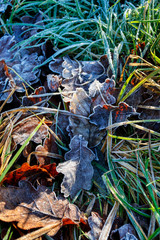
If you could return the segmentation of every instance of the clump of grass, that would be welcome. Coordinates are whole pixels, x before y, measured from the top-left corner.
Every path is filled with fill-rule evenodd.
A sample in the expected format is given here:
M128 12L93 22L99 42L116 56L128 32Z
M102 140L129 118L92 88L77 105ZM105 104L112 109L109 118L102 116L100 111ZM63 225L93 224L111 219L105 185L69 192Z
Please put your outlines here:
M110 65L113 72L116 76L116 64L119 54L125 53L125 56L129 54L131 49L135 48L137 43L141 42L145 42L147 46L152 44L158 33L160 25L159 22L160 16L158 0L152 1L140 1L139 6L136 1L130 2L125 0L123 5L120 1L116 1L113 5L112 1L97 0L97 1L78 0L72 1L62 1L56 0L52 1L48 0L44 1L24 1L14 1L14 5L9 19L5 19L5 15L1 17L4 28L7 32L11 34L13 33L12 28L13 25L26 25L30 28L35 28L39 31L36 34L16 45L24 48L32 42L37 42L35 45L43 44L47 39L51 41L56 52L53 57L64 55L68 53L77 59L90 60L97 58L104 54L107 54L109 59ZM40 12L43 16L43 20L36 25L34 24L25 24L20 22L20 17L26 15L30 15L32 16ZM110 53L114 53L113 60ZM46 62L51 60L51 58L46 61Z

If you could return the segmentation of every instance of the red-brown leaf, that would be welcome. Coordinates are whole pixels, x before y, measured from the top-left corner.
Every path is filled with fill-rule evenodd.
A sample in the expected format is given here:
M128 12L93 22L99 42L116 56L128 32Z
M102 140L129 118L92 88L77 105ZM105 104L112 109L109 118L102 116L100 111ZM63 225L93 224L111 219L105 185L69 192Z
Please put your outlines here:
M32 166L31 167L28 163L24 163L20 168L11 172L3 179L3 183L6 183L10 185L14 185L16 186L20 180L24 180L29 179L34 176L35 177L51 178L53 179L58 173L56 170L56 165L55 163L47 165L41 166L36 165Z

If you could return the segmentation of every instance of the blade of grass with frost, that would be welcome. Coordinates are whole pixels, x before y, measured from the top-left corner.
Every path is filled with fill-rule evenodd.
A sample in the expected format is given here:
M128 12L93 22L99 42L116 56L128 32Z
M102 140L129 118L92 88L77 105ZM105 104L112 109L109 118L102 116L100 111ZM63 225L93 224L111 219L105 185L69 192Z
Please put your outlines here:
M26 146L38 130L40 128L44 121L44 119L42 119L40 123L38 125L33 131L30 135L26 140L24 143L17 152L9 163L2 173L0 177L0 182L2 181L5 176L8 172L15 162Z
M110 49L107 38L104 31L101 29L102 38L103 40L105 53L107 56L109 64L113 73L114 76L115 74L115 70L113 65L112 58L111 54Z
M119 57L119 53L121 52L123 46L123 42L122 42L118 45L119 46L114 48L113 61L113 65L115 72L115 78L117 78L118 68Z

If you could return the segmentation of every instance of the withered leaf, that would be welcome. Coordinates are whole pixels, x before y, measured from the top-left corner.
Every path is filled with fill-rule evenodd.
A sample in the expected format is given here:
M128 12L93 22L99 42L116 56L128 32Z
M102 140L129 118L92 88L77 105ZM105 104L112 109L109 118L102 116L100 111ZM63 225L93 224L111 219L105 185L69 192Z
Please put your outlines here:
M58 87L61 85L62 79L62 78L57 75L52 74L48 74L50 75L47 75L47 82L49 90L53 92L57 91Z
M25 106L31 106L35 104L39 104L38 105L47 107L49 105L45 102L48 100L46 97L33 97L37 95L46 93L46 91L44 87L43 86L39 86L41 87L36 88L34 92L33 94L32 92L32 94L28 96L24 96L22 99L22 105Z
M121 227L117 229L112 231L111 234L111 240L118 240L116 239L125 240L138 240L136 236L136 233L134 229L131 224L126 224Z
M64 224L76 224L80 222L80 221L85 223L85 219L83 219L82 215L78 208L74 205L69 203L67 199L61 199L57 198L54 192L52 192L47 188L43 186L38 186L37 190L28 182L23 180L19 182L19 187L10 186L6 188L4 187L0 187L0 220L7 222L17 222L18 227L22 229L26 230L43 227L50 224L59 223L59 227L55 233L55 229L49 231L48 235L54 235L60 228Z
M16 72L11 71L11 73L16 83L18 92L24 92L25 90L25 89L23 85L24 83L26 87L28 87L28 84L30 85L34 84L39 81L40 69L38 69L34 71L32 70L38 65L40 65L43 59L43 57L42 56L38 56L38 55L36 52L31 54L26 54L22 56L17 57L17 59L12 63L12 67L15 71ZM27 83L27 84L25 84L26 81ZM16 74L17 72L18 74L18 75Z
M96 79L103 81L107 78L104 67L99 61L78 61L72 60L67 56L66 56L62 58L64 59L57 59L51 62L49 66L51 70L55 73L59 73L62 77L63 78L62 83L63 88L64 86L64 101L67 102L71 99L73 94L69 92L77 90L75 89L79 87L80 87L86 90L88 90L89 87L92 82ZM58 71L57 68L57 64L58 66Z
M39 123L39 119L35 117L31 117L21 121L16 127L13 131L12 136L15 143L18 144L23 145L25 141L33 131ZM35 142L36 143L41 143L44 138L48 135L48 130L46 126L44 125L43 124L35 134L31 140Z
M89 95L92 99L92 110L94 106L100 105L102 106L106 104L114 104L116 101L115 97L112 95L114 91L115 85L115 81L111 79L106 79L105 82L101 83L100 82L96 80L90 85L89 90Z
M128 118L131 114L135 114L136 113L135 109L131 107L127 104L123 102L122 102L118 105L120 106L116 106L108 105L98 106L94 108L94 113L89 116L90 118L90 122L98 126L100 130L104 129L108 126L109 116L110 118L110 113L112 113L112 123L117 123L122 122L127 120L127 116Z
M88 222L91 229L87 234L90 240L98 240L101 233L102 227L103 227L103 223L102 219L99 215L98 213L94 212L92 212L90 217L88 218Z
M74 197L77 193L78 191L82 189L89 190L91 187L91 182L93 175L93 168L91 164L91 162L95 157L94 153L87 147L88 142L81 136L83 135L77 135L72 138L69 146L70 146L71 150L65 154L65 158L66 162L62 163L59 164L56 169L59 172L64 174L64 178L62 183L61 186L61 192L64 193L65 198L69 196Z
M43 146L42 145L38 145L35 150L36 152L51 153L56 153L58 152L57 145L55 141L55 139L53 135L49 133L49 137L46 137L44 141ZM43 165L45 164L49 164L51 160L50 161L50 157L46 156L42 156L39 154L37 154L35 155L39 163L39 164Z
M3 180L2 184L3 183L7 183L7 184L16 186L20 180L37 180L40 178L49 178L53 179L58 173L56 170L56 164L54 163L52 164L39 166L37 165L30 166L28 163L23 163L21 167L7 174Z
M87 118L81 118L83 117L77 118L70 116L69 119L69 126L68 130L70 131L70 136L72 137L76 135L83 135L84 139L87 141L88 141L90 147L97 146L102 139L105 133L104 131L100 131L96 125L89 122L88 118L89 116L92 112L92 100L87 94L83 88L77 88L76 91L76 93L74 93L70 104L70 111L75 114L86 117Z

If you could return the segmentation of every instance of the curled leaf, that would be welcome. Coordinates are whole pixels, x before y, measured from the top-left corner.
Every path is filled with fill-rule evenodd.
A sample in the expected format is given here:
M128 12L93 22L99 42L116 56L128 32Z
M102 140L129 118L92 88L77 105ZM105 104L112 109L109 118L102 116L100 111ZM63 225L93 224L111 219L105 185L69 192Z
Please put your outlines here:
M90 85L89 90L89 95L92 99L92 109L95 106L100 105L102 106L106 104L114 104L116 101L115 97L112 95L114 90L115 85L115 81L111 79L106 79L105 82L101 83L100 82L96 80Z
M46 156L42 156L41 154L36 154L36 157L40 165L49 164L51 160L50 157L47 156L48 153L57 153L58 151L54 136L51 134L50 133L48 138L47 136L44 141L43 146L42 145L38 145L35 150L37 152L47 153L46 154Z
M37 104L41 106L48 106L48 104L46 104L46 101L49 100L45 97L34 97L37 95L46 93L45 88L43 86L39 86L41 87L36 88L34 92L33 94L32 92L32 94L28 96L24 96L22 99L22 105L25 106L31 106L35 104Z
M62 78L57 75L52 74L48 74L50 75L47 75L47 82L49 90L53 92L57 91L58 87L61 85L62 79Z
M77 136L77 135L72 138L69 146L70 146L71 150L65 154L65 158L66 162L62 163L61 163L57 166L56 170L64 174L64 178L62 183L61 186L61 192L64 193L65 198L69 196L74 197L77 193L78 191L82 189L89 190L91 187L91 182L93 175L93 168L91 164L91 162L95 157L94 153L87 147L88 143L81 135Z
M88 222L91 229L88 233L89 234L87 234L90 240L98 240L102 230L103 224L102 218L100 217L98 213L94 212L92 212L90 217L88 218Z
M59 225L55 233L55 229L51 229L48 234L52 236L56 234L63 224L78 224L83 218L81 213L78 208L74 205L69 203L68 200L65 200L57 198L54 192L52 192L47 188L43 186L38 186L37 190L28 182L23 180L19 182L19 187L10 186L6 188L4 187L0 187L0 220L7 222L17 222L18 227L22 229L26 230L43 227L50 224L55 224ZM82 221L85 222L85 219Z

